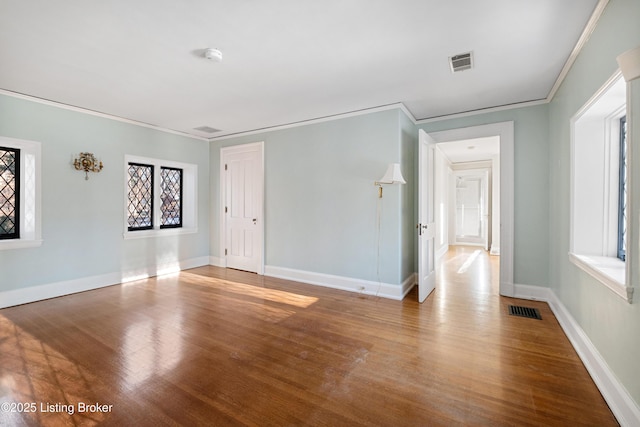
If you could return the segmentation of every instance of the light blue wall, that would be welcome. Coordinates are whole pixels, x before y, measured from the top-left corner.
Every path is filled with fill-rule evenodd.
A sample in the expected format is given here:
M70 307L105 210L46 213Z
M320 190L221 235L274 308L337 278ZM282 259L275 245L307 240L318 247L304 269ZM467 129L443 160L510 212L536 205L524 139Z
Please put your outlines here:
M614 73L618 67L615 59L617 55L640 44L640 2L636 0L611 0L589 40L577 59L560 89L549 106L550 138L550 177L551 181L549 226L550 242L550 285L559 298L589 337L610 367L638 404L640 404L640 312L638 283L632 283L636 289L635 303L631 305L569 262L569 212L570 119ZM640 146L640 141L637 123L632 123L635 135L631 144L634 148ZM640 266L637 254L628 260L636 271ZM637 234L632 241L637 251ZM640 99L635 99L635 107L640 106ZM633 185L640 185L636 180Z
M140 271L157 264L209 256L208 197L209 170L208 161L209 147L207 142L179 136L134 125L21 99L0 95L0 136L41 142L42 151L42 235L44 242L40 248L0 250L0 292L3 291L135 270ZM175 237L170 237L124 240L124 154L129 154L198 164L199 233ZM104 164L104 170L85 181L83 173L72 168L71 157L82 151L89 151L100 157Z
M549 225L548 210L549 173L548 105L540 105L483 114L419 125L419 127L427 132L432 132L509 121L514 121L514 194L514 283L524 285L548 286L549 280L548 260L549 236L546 231Z
M401 263L402 273L401 277L405 278L417 271L417 252L418 238L415 226L417 222L418 215L417 208L418 158L417 154L418 148L418 130L414 123L404 112L399 110L401 151L403 175L408 184L401 186L401 192L402 202L401 206L402 222L400 231L402 240L401 245Z
M265 146L265 210L266 232L265 265L400 285L413 271L413 245L404 229L413 223L412 186L386 186L383 199L378 199L374 181L381 178L390 162L402 162L404 177L413 177L411 156L412 150L412 131L400 109L393 109L374 113L217 141L211 143L212 197L212 256L219 256L220 198L218 186L220 147L264 140ZM380 259L377 255L378 239L377 216L380 209Z

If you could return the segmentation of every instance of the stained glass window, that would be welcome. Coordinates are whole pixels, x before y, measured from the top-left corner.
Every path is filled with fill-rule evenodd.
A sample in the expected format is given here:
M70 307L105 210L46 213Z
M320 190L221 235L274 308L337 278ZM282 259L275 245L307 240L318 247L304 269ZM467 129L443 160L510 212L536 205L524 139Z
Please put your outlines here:
M154 194L153 189L154 173L154 169L153 165L149 165L133 163L128 163L128 204L127 208L128 218L128 231L153 229L153 202Z
M20 149L0 147L0 239L18 239L20 236L20 226L19 222L20 216Z
M624 261L626 257L626 223L627 211L626 207L627 193L626 178L627 162L627 158L626 154L627 148L626 140L627 130L626 116L623 116L620 120L620 140L619 175L619 190L618 213L618 238L617 257Z
M160 228L173 228L182 226L182 189L183 173L182 169L165 167L161 167L161 181L160 185L161 189L161 223Z

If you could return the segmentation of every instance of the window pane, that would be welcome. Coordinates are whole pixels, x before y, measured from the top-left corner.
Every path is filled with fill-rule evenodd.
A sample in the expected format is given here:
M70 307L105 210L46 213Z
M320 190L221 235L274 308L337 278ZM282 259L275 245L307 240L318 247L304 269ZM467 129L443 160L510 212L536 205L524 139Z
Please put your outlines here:
M627 196L626 175L627 163L627 158L626 154L627 148L626 140L627 130L626 115L620 119L620 143L619 178L619 191L618 214L618 247L617 254L620 259L624 261L626 257L626 226L627 208L626 204Z
M19 196L20 192L19 185L20 169L19 171L20 160L20 150L11 148L0 147L0 239L15 239L19 238L19 209L20 205Z
M127 208L128 214L128 227L130 231L149 229L153 228L153 166L141 164L129 163L128 168L128 204Z
M161 228L182 227L182 169L171 168L165 167L161 167Z

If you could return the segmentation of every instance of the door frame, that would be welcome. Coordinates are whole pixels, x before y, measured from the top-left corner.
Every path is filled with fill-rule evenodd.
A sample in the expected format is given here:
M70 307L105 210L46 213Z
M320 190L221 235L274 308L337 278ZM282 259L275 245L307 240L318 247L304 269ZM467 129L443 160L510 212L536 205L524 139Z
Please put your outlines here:
M258 190L258 211L259 213L257 226L258 230L258 244L259 252L258 259L257 274L264 275L265 265L265 237L264 190L264 140L259 142L223 147L220 148L219 183L219 193L220 197L219 201L220 229L219 250L222 267L227 268L227 260L224 254L226 246L226 216L224 211L225 207L226 193L226 175L224 166L228 155L235 154L247 151L258 151L260 156L259 163L260 169L256 175L259 181L256 187Z
M514 121L507 121L435 132L428 132L431 137L439 143L493 136L500 136L500 263L500 295L513 297L515 293L514 278L514 179Z

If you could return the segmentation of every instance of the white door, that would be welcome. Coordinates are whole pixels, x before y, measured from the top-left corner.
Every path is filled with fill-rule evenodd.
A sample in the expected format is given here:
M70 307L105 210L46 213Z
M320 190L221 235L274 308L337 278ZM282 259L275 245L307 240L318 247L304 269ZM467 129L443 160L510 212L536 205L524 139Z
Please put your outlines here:
M487 170L483 173L482 182L482 192L481 213L482 229L481 233L483 237L483 246L485 251L489 250L490 235L489 231L489 227L491 219L490 214L490 195L489 186L490 182L489 175L489 171Z
M223 235L224 255L227 267L263 274L262 260L263 238L263 159L263 150L262 143L221 148L221 163L223 202Z
M489 211L489 169L478 169L476 170L466 170L456 171L455 210L456 223L455 226L455 240L456 244L478 245L488 250L489 240L489 224L490 220Z
M419 235L418 240L418 255L419 259L418 272L419 276L418 280L419 302L423 302L435 288L435 236L434 205L435 151L436 141L423 131L419 129L419 149L418 218L417 230Z

